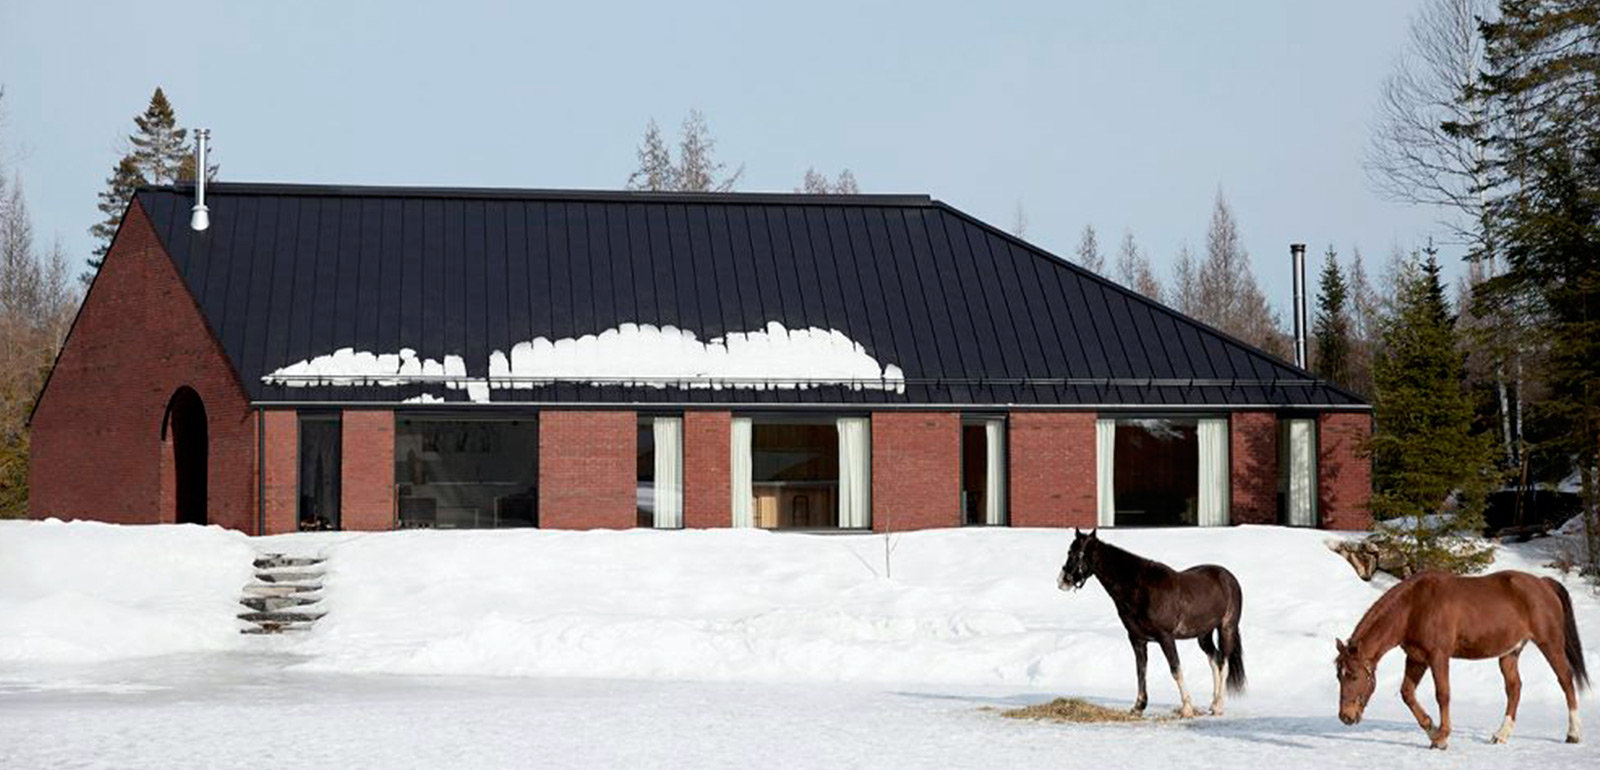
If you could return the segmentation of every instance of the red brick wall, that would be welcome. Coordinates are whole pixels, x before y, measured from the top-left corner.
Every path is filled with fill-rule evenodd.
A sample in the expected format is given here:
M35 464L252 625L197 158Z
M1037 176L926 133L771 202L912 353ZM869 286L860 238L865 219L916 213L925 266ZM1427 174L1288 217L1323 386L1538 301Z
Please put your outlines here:
M298 463L298 415L294 410L274 409L263 412L263 454L262 467L265 534L277 534L297 531Z
M730 486L731 442L731 413L723 411L691 411L684 414L684 526L692 528L731 527L731 490Z
M1371 432L1371 416L1367 413L1323 413L1318 420L1318 471L1319 513L1322 526L1329 529L1348 530L1368 530L1373 525L1369 505L1371 493L1371 475L1370 460L1364 449Z
M393 529L395 525L394 481L394 414L389 409L345 410L342 414L341 460L342 468L340 506L341 529L351 531L377 531Z
M1278 524L1277 496L1278 478L1277 415L1272 412L1233 412L1230 427L1231 499L1231 524Z
M1096 469L1095 414L1087 412L1013 412L1009 421L1010 517L1012 525L1019 527L1094 527L1096 522Z
M960 506L960 414L953 412L874 412L871 417L871 499L873 529L879 532L961 526Z
M630 411L543 411L540 416L539 435L540 495L540 527L561 529L630 528L637 524L637 415Z
M255 417L236 375L138 203L131 206L120 231L80 311L31 423L30 517L88 518L121 523L153 523L175 521L173 469L162 440L162 424L169 400L181 386L193 387L205 404L208 433L208 521L247 532L255 530Z

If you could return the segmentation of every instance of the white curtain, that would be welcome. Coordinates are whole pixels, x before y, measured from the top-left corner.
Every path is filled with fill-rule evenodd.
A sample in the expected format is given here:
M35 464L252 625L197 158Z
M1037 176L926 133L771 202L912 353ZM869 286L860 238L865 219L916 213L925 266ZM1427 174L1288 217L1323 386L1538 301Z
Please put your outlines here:
M1096 474L1097 496L1097 525L1104 527L1114 526L1115 520L1114 485L1114 459L1116 424L1114 419L1099 419L1096 423Z
M731 421L731 441L730 478L732 518L732 527L754 527L752 477L752 427L750 418L736 418Z
M1000 526L1006 524L1005 449L1004 421L992 420L985 423L986 441L986 477L985 481L986 497L984 504L985 524L993 526Z
M1315 485L1316 478L1314 437L1315 433L1315 422L1309 419L1288 419L1289 466L1288 523L1292 526L1314 527L1317 519Z
M1197 517L1199 526L1225 526L1229 523L1230 503L1230 488L1229 436L1228 419L1198 419L1199 481L1199 495Z
M850 417L837 419L836 423L839 441L839 500L838 505L839 527L861 529L869 527L871 523L870 515L871 453L869 418Z
M682 468L682 417L658 417L653 419L652 425L654 442L654 527L673 529L683 527Z

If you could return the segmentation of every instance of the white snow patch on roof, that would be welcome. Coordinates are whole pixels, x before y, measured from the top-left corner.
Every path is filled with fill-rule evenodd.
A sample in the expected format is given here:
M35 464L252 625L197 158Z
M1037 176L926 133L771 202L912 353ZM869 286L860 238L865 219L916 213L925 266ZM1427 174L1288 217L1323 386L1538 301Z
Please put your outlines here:
M442 361L419 358L412 348L381 354L345 348L280 368L262 378L265 383L295 387L324 386L397 386L424 383L440 384L450 389L466 389L472 402L487 403L492 389L527 389L555 382L578 382L595 385L697 388L801 389L832 386L904 392L904 373L897 365L879 363L862 345L840 331L815 328L789 330L776 321L761 330L731 333L702 342L693 331L672 326L626 323L595 335L553 340L541 337L489 355L486 377L468 377L462 356L446 355ZM409 400L418 403L436 403L434 395Z

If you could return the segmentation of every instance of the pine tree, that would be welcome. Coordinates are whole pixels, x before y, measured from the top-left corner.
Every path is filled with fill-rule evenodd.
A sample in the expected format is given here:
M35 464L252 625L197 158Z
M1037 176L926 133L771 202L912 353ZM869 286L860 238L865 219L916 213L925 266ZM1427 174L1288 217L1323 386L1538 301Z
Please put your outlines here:
M99 200L97 207L105 218L90 228L90 232L97 241L92 258L88 260L91 269L80 276L80 280L87 286L101 266L119 227L123 216L137 189L146 182L133 157L129 155L122 157L107 180L107 187L98 194Z
M1501 0L1499 19L1481 24L1487 63L1482 89L1463 94L1463 99L1486 98L1502 124L1455 126L1457 132L1487 146L1494 172L1504 181L1491 204L1493 231L1501 242L1508 269L1490 280L1480 294L1495 312L1519 316L1545 347L1542 365L1547 394L1532 406L1545 419L1563 427L1543 449L1574 461L1581 481L1589 569L1600 573L1600 489L1595 470L1600 458L1600 66L1596 66L1595 41L1600 39L1600 7L1592 0Z
M639 167L630 175L626 187L631 190L656 191L670 191L678 189L677 171L669 150L662 136L656 120L650 119L640 146L637 151Z
M147 182L154 185L170 184L178 181L185 159L190 153L186 142L187 130L178 126L174 110L161 88L157 87L144 113L134 118L138 131L129 137L132 158Z
M1473 407L1462 386L1464 364L1450 308L1446 301L1436 258L1431 254L1397 289L1396 314L1384 323L1384 353L1375 362L1374 414L1378 428L1370 443L1375 491L1370 507L1381 522L1378 543L1404 560L1408 573L1433 567L1469 573L1486 567L1493 551L1474 537L1481 530L1484 501L1495 480L1494 448L1491 435L1472 432Z
M1317 313L1313 324L1314 344L1314 370L1318 376L1338 384L1349 386L1350 325L1347 307L1348 290L1338 263L1335 249L1330 245L1325 254L1325 261L1320 278Z
M1081 267L1098 274L1104 274L1105 266L1103 257L1099 254L1096 233L1092 225L1085 225L1080 238L1080 243L1077 249L1078 263Z

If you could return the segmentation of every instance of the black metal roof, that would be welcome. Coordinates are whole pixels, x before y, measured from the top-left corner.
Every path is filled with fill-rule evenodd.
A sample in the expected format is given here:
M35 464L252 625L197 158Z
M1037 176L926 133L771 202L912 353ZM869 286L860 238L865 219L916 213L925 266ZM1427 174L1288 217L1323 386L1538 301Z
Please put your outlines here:
M574 338L630 323L678 326L706 339L768 325L839 330L905 374L903 390L826 386L790 389L639 387L560 381L492 392L493 402L1139 406L1148 409L1251 405L1365 408L1359 397L923 195L716 194L315 186L223 183L208 186L211 229L197 233L188 227L193 188L146 188L137 196L253 399L258 402L392 403L428 392L466 402L466 392L424 385L292 387L262 380L277 368L343 348L379 352L411 348L424 358L463 357L469 377L486 376L490 353L535 338Z

